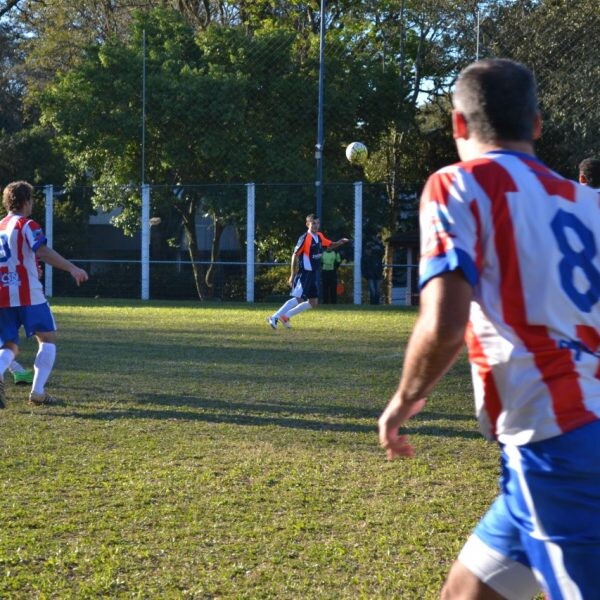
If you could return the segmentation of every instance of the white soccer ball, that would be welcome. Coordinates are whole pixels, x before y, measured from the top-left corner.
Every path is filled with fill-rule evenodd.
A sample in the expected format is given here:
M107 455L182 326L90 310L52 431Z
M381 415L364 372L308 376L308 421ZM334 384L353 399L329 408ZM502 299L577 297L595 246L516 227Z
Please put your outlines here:
M366 162L368 155L367 147L361 142L351 142L346 148L346 156L349 162L356 165L362 165Z

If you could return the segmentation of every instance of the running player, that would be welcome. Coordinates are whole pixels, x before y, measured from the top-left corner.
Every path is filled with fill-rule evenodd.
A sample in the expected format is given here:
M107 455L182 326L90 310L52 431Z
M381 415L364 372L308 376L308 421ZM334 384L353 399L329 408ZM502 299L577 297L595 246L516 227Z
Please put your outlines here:
M429 178L421 200L420 312L407 349L399 386L379 420L379 439L389 458L412 455L413 447L399 429L423 408L429 393L455 360L466 336L472 370L478 418L483 434L500 442L502 469L501 492L467 542L453 566L442 591L443 599L526 599L542 589L551 600L596 598L600 589L600 240L597 191L560 177L534 157L533 143L542 132L534 75L522 65L508 60L494 59L473 63L459 75L454 93L452 118L453 132L461 162L442 169Z
M320 288L321 266L321 260L324 247L333 250L348 242L348 238L342 238L334 243L319 231L320 219L313 214L309 214L306 218L307 231L300 237L292 253L291 266L291 273L288 282L292 289L291 298L287 301L271 316L267 317L267 322L275 330L280 320L285 327L290 328L290 319L294 316L309 309L317 307Z
M56 400L45 392L45 385L53 368L56 352L56 328L53 316L43 292L43 287L38 275L36 257L55 267L69 272L78 285L88 279L87 273L47 246L47 240L39 224L29 218L33 207L33 188L28 182L20 181L8 184L3 192L3 205L9 214L0 221L0 409L5 407L4 373L18 354L19 330L22 325L28 338L35 334L39 345L34 364L34 374L29 402L36 405L56 404Z

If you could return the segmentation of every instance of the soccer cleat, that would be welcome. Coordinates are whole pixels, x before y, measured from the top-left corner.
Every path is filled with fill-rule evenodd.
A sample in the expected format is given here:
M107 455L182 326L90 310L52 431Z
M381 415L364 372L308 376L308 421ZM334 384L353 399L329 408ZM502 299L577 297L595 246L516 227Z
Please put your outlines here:
M15 371L13 374L14 383L18 385L19 384L31 384L33 381L33 371L29 370L24 371L20 372Z
M5 407L5 399L6 401L5 394L4 381L0 379L0 409L4 409Z
M53 405L58 405L59 401L45 392L41 394L38 394L32 391L29 396L29 404L40 406L42 405L46 406Z
M277 329L278 320L277 317L269 316L271 317L267 317L267 321L271 328L276 329Z
M289 329L290 328L292 327L290 322L290 318L284 315L283 315L278 319L280 319L284 327Z

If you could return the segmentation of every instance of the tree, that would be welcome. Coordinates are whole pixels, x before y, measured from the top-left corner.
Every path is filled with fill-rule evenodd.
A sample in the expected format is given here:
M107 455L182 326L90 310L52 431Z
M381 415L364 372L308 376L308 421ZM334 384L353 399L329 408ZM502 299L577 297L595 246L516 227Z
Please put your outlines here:
M483 55L509 57L524 63L534 70L538 82L540 102L544 123L543 135L536 148L541 158L555 169L570 177L577 177L577 164L586 156L600 155L600 107L596 98L600 80L600 51L594 34L600 27L600 16L597 3L593 0L558 1L542 0L524 0L515 4L498 3L492 7L482 22Z
M248 32L243 28L210 27L196 34L178 13L163 8L139 15L129 40L113 39L90 47L82 61L47 86L39 95L44 124L52 128L60 148L70 163L72 183L85 172L93 172L99 192L95 199L96 206L107 210L119 205L124 209L114 221L129 233L139 227L140 138L141 130L140 78L142 58L142 34L145 30L148 51L147 62L146 148L144 181L174 188L185 183L183 192L176 197L170 192L155 195L155 210L179 210L188 242L199 298L211 289L213 269L209 269L203 282L196 265L199 260L195 235L196 210L212 215L215 234L212 253L213 264L218 256L219 236L228 222L240 221L245 208L244 196L238 193L226 194L213 186L258 181L306 180L312 169L313 131L305 127L315 112L317 55L315 39L303 39L290 30ZM340 75L336 94L344 95L344 106L356 105L353 95L343 91L344 82ZM289 214L289 204L272 208ZM202 182L201 194L189 182ZM122 185L134 181L125 194ZM286 101L294 98L293 111Z

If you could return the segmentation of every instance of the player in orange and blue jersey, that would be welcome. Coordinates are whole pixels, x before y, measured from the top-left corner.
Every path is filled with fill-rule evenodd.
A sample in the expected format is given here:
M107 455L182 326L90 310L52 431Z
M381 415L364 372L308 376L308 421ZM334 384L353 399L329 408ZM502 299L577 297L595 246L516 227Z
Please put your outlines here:
M319 231L320 219L313 214L309 214L306 218L307 231L299 238L292 254L291 265L291 273L288 282L292 289L290 299L286 302L272 315L268 317L267 322L275 330L280 320L285 327L290 328L290 319L294 316L309 309L317 306L320 289L321 261L324 247L333 250L348 242L348 238L342 238L335 242L328 239Z
M596 598L600 589L600 343L600 194L592 188L564 179L535 158L533 144L542 132L534 75L522 65L509 60L497 59L475 62L460 73L453 98L452 126L460 161L431 175L421 197L420 312L407 348L400 384L379 420L379 438L389 458L413 455L413 447L399 429L425 406L426 397L455 360L465 339L471 364L477 416L483 435L500 443L502 468L500 493L463 548L442 590L442 599L527 599L542 590L551 600Z

